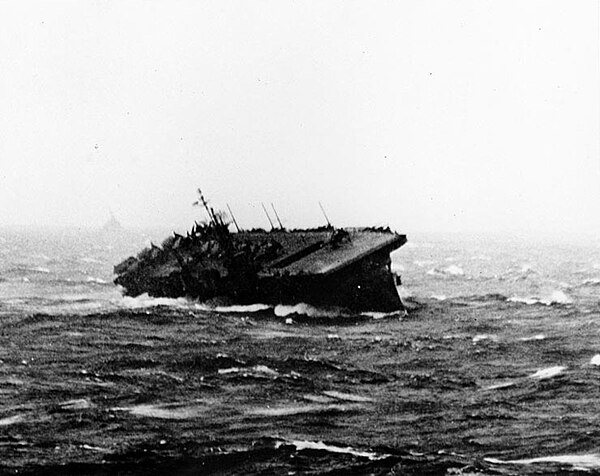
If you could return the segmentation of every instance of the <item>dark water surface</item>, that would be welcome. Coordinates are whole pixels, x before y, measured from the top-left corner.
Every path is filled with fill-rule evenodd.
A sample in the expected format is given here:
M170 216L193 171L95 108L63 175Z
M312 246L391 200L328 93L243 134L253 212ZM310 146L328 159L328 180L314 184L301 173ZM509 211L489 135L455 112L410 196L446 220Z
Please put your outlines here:
M351 474L600 474L600 296L600 246L591 240L558 243L471 237L419 236L394 255L394 268L403 275L403 295L413 308L408 317L377 315L342 316L305 306L272 308L265 306L214 309L189 301L122 298L112 283L112 265L141 246L146 238L108 239L92 235L0 233L0 471L5 473L82 474Z

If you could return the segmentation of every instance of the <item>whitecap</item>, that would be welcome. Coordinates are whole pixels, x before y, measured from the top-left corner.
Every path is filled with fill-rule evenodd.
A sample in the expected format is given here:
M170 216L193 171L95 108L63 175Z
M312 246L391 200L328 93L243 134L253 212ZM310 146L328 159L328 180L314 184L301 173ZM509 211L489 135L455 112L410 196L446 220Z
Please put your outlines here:
M556 304L570 304L573 302L572 298L565 293L561 290L557 290L552 293L549 299L542 300L543 303L547 305Z
M484 390L494 390L507 388L511 387L515 385L515 382L509 381L507 382L503 382L495 384L489 386L484 388Z
M562 366L555 366L547 368L541 369L527 377L534 378L539 379L539 380L551 378L556 376L562 373L568 367Z
M92 264L103 264L103 261L94 258L88 257L83 257L79 259L82 262Z
M600 278L592 278L584 280L581 284L583 286L593 286L600 285Z
M542 302L538 299L533 297L522 297L514 296L509 298L508 297L507 301L510 302L520 303L528 305L540 304Z
M389 455L365 451L360 451L350 447L343 447L326 444L321 441L316 442L310 441L295 440L287 441L278 441L275 446L276 449L288 445L296 447L297 451L308 450L315 450L326 451L332 453L348 454L359 457L366 458L370 460L376 460L388 458Z
M180 420L194 418L205 415L209 408L208 406L197 403L170 403L166 404L142 404L129 407L116 407L111 409L114 411L126 411L134 415L162 419L169 419Z
M50 269L45 267L32 267L27 270L29 271L46 274L50 273Z
M108 453L112 452L111 451L110 449L106 448L99 447L93 446L87 444L83 444L79 446L79 447L86 450L93 451Z
M332 399L332 398L321 395L317 395L305 394L302 398L311 402L316 403L326 404L330 403L335 400Z
M93 403L86 399L73 399L75 400L70 400L59 403L59 407L63 410L70 410L72 411L89 409L94 407Z
M321 392L326 396L341 400L355 402L373 402L374 400L368 397L357 395L345 393L333 390L326 391Z
M361 316L369 317L375 320L396 317L404 317L408 315L407 311L400 311L384 312L370 311L361 312Z
M16 416L8 417L0 419L0 426L7 426L21 422L24 419L22 415L14 415Z
M251 313L263 311L267 310L271 308L271 306L265 304L255 303L257 304L243 305L218 306L213 309L218 312L227 313Z
M447 298L447 296L443 295L432 295L431 298L440 301L445 301Z
M238 373L242 370L241 369L240 367L233 367L229 368L223 369L218 369L218 374L223 375L234 373Z
M546 339L546 336L542 334L536 334L536 335L525 337L519 338L519 341L528 342L526 341L531 341L542 340Z
M464 270L460 267L456 265L451 265L446 268L442 271L446 274L457 276L461 276L464 275Z
M592 365L600 366L600 354L595 354L597 355L593 356L590 362L591 366Z
M584 454L582 455L566 455L550 456L516 460L501 460L494 458L484 458L484 461L495 464L520 464L527 465L539 463L552 463L567 464L577 468L587 469L585 470L600 468L600 454Z
M496 341L497 339L496 335L480 334L479 335L475 335L472 339L472 341L475 343L484 340L489 340Z
M442 274L435 268L433 268L429 270L425 273L428 275L434 276L438 276Z
M259 376L278 377L280 373L264 365L256 365L252 367L233 367L225 369L219 369L218 374L222 375L242 373L245 376L251 375L254 376Z
M86 282L90 283L101 284L108 284L108 282L107 281L100 278L93 277L89 276L91 277L87 277Z
M550 296L546 298L530 297L522 297L516 296L510 297L507 301L511 302L522 303L528 305L542 304L548 306L556 304L560 304L564 305L573 303L573 299L569 296L562 290L555 290Z
M519 270L520 273L523 274L529 274L535 272L530 264L523 264Z
M299 414L314 413L319 413L327 411L352 411L363 407L363 404L353 403L348 403L344 404L340 403L332 404L318 404L313 404L273 405L265 407L252 408L247 410L245 414L252 415L276 417L290 416Z

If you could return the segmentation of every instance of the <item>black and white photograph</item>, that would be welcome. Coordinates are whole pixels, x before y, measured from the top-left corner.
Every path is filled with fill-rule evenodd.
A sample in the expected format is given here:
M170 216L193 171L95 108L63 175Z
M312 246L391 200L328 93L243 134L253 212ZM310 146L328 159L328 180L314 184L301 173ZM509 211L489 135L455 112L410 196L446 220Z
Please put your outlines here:
M0 475L438 475L443 476L600 475L600 0L0 0Z

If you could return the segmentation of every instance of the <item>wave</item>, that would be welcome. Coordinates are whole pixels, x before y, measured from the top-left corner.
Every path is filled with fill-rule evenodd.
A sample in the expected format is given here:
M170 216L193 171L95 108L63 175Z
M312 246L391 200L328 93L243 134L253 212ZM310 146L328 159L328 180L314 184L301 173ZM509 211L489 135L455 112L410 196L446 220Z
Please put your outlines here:
M456 265L451 265L446 268L442 271L446 274L458 276L460 275L461 276L465 274L463 269L460 267Z
M454 264L442 269L436 268L429 269L426 273L427 275L436 276L463 276L465 273L463 269L459 266Z
M563 373L563 371L568 368L564 366L554 366L547 368L541 369L527 377L534 378L540 380L551 378Z
M19 275L20 276L26 274L32 274L30 273L39 274L48 274L52 271L50 269L45 267L39 266L30 267L26 266L17 266L7 270L7 274Z
M439 295L431 295L431 299L434 299L438 301L442 301L464 303L485 303L504 302L508 300L507 296L497 293L483 293L485 294L465 295L457 295L453 296Z
M537 334L535 335L526 337L522 337L518 339L519 341L526 342L532 341L545 340L546 338L547 337L543 334Z
M212 310L217 312L228 313L254 313L272 309L272 306L265 304L255 303L257 304L243 305L217 306L213 308L206 308Z
M546 298L530 297L523 297L515 296L508 298L509 303L510 302L520 303L528 305L544 305L548 306L555 305L568 305L573 303L573 299L569 296L562 290L555 290L550 296Z
M475 335L472 339L473 344L474 343L478 343L476 342L487 340L495 342L498 341L498 337L496 335L484 334L478 334L480 335Z
M600 285L600 278L591 278L583 281L580 285L581 286L596 286Z
M79 259L81 260L79 261L90 264L104 264L106 263L102 261L95 258L89 257L83 257Z
M107 284L111 284L111 283L107 281L100 278L92 277L91 276L86 279L86 283L100 284L103 285Z
M321 441L293 440L278 440L275 445L275 449L285 446L291 446L295 447L297 451L307 450L320 451L335 453L347 454L358 457L374 460L384 459L390 456L386 454L381 454L369 451L362 451L349 447L344 447L328 444Z
M527 275L527 274L531 274L536 272L533 268L531 264L523 264L519 270L518 271L519 273Z
M385 312L369 311L361 312L361 316L369 317L376 320L387 318L398 317L403 317L408 315L408 311L398 310L400 311Z
M548 463L567 464L571 466L575 469L579 469L590 470L600 468L600 454L585 454L581 455L568 455L548 456L517 460L501 460L494 458L484 458L484 461L494 464L514 464L529 465L539 463Z

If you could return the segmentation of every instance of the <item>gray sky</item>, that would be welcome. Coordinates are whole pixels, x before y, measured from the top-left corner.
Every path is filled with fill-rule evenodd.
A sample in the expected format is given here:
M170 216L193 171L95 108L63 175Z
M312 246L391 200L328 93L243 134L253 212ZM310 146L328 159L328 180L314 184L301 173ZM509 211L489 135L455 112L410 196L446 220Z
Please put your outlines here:
M184 227L201 214L190 206L200 185L218 208L228 202L244 227L267 225L259 204L274 202L288 227L322 224L317 201L321 200L336 225L390 224L400 231L600 231L600 54L598 0L562 1L305 1L14 1L0 1L0 224L99 225L107 219L111 208L124 225Z

